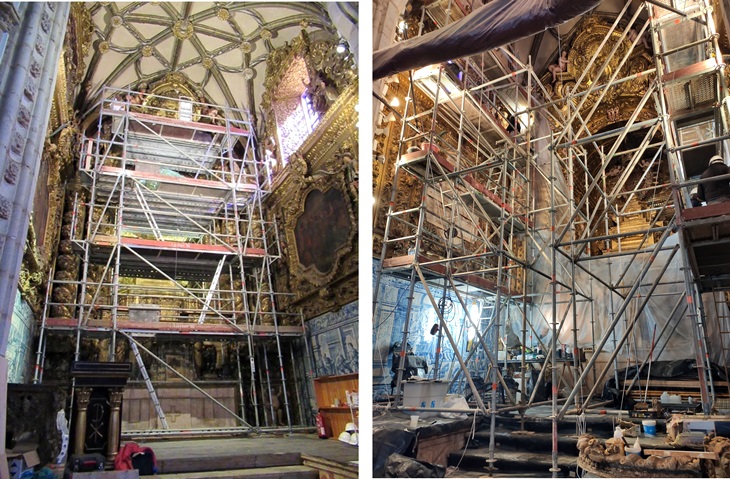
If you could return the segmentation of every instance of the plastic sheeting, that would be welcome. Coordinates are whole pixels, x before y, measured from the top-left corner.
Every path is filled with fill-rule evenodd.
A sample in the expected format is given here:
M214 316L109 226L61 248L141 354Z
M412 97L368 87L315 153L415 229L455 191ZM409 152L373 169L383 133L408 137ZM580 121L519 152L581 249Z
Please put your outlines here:
M441 478L445 477L445 467L431 464L408 457L397 454L393 454L386 460L385 471L385 477L390 478Z
M405 454L411 451L413 442L416 438L416 433L400 429L392 428L375 428L373 431L373 477L384 477L386 464L390 455L398 455Z
M574 314L571 302L571 294L561 287L557 297L557 323L564 322L558 330L558 344L572 347L574 328L578 347L596 347L604 336L609 337L602 351L612 352L625 330L627 324L635 317L653 282L661 275L660 282L637 321L620 357L633 362L642 361L648 356L656 329L654 360L678 360L695 358L692 319L684 308L685 286L681 251L670 259L671 249L678 243L678 236L672 235L667 240L641 282L641 286L613 330L610 326L624 299L591 277L589 273L576 268L574 273L570 260L561 254L556 255L556 276L558 281L569 286L575 284L576 290L592 300L578 297ZM560 168L550 169L551 155L545 142L536 145L538 167L543 171L544 176L536 175L534 182L538 210L544 210L536 218L537 230L534 237L544 252L533 265L549 277L534 275L534 291L550 292L552 287L548 278L552 275L549 228L552 220L549 214L551 184L544 178L555 175L556 204L567 204L557 191L569 191ZM583 267L607 283L616 283L620 279L618 291L626 295L647 263L654 247L649 247L642 253L635 256L600 258L581 263ZM529 312L531 328L528 327L528 347L536 347L538 338L549 348L552 334L553 302L550 294L534 298ZM704 296L707 336L710 340L709 349L712 362L720 362L722 353L720 328L711 294ZM521 338L522 312L519 306L511 305L504 313L504 319L515 334ZM535 127L538 138L550 138L547 121L537 116ZM566 206L556 207L556 219L567 218ZM669 317L678 300L682 302L674 316ZM721 318L727 309L727 304L722 304L719 308ZM666 322L670 322L663 337L658 337ZM670 265L662 275L662 269L668 261Z
M570 293L562 292L557 295L557 322L563 324L558 333L559 344L573 345L573 330L575 325L578 347L595 347L605 335L610 335L602 351L614 351L614 338L617 342L624 333L627 323L635 317L652 284L658 277L671 252L666 250L659 253L642 282L638 294L631 301L614 329L609 328L623 301L621 297L590 277L587 272L576 270L575 277L576 289L592 299L591 301L578 297L574 318ZM694 357L694 350L686 346L693 344L690 318L687 313L681 315L683 307L672 317L669 317L677 301L683 299L685 294L680 254L675 254L654 293L638 319L628 342L630 356L643 361L651 348L655 325L657 334L654 360L660 351L662 360L686 359ZM582 264L597 277L607 281L616 281L623 275L620 285L625 287L620 290L625 294L639 276L651 252L647 251L634 258L629 257L598 259ZM551 296L543 296L533 302L531 323L537 337L548 347L552 334L553 305ZM573 284L570 262L562 256L558 255L557 279L568 285ZM521 315L516 308L510 308L509 324L516 333L521 330ZM536 277L535 291L550 291L551 287L548 278ZM676 236L671 236L664 247L672 248L677 240ZM544 258L537 267L545 271L550 265ZM659 340L658 336L667 321L671 321L663 337Z
M373 76L375 80L403 71L422 67L488 51L563 23L596 7L601 0L576 1L572 0L495 0L479 8L459 21L421 36L398 43L388 48L375 52L373 56Z

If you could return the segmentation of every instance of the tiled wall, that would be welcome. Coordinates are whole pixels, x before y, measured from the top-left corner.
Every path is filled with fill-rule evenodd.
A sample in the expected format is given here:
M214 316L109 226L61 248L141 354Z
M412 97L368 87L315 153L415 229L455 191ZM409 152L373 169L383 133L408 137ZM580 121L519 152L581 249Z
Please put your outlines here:
M34 317L32 311L26 302L22 298L19 292L16 295L6 356L8 360L8 383L25 383L31 380L30 374L33 363L33 338L32 333L33 329Z
M373 339L373 389L374 399L390 394L392 377L391 372L393 348L394 343L402 341L408 303L409 281L385 275L381 279L378 291L378 301L375 313ZM432 378L437 346L438 336L429 334L432 328L438 321L438 317L421 282L416 282L414 290L408 340L412 347L415 355L424 358L429 366L428 378ZM446 302L448 306L444 316L450 331L463 357L467 356L468 331L463 326L465 322L465 314L453 292ZM444 335L442 342L438 379L451 378L459 369L459 364L454 358L453 349ZM472 310L473 317L478 317L480 306L479 302L470 302L469 306ZM441 297L441 290L433 287L430 291L438 301ZM486 339L487 346L492 348L494 339L490 335ZM372 275L375 279L375 261Z
M330 312L312 319L306 323L306 330L314 356L315 369L313 372L315 377L345 374L359 372L358 358L359 354L358 313L358 302L354 301L335 312Z

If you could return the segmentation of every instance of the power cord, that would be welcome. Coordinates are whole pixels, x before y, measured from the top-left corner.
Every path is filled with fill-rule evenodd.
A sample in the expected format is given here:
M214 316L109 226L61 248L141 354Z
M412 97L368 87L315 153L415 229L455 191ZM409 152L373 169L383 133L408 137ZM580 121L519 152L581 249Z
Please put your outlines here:
M459 471L459 467L464 458L470 442L474 438L475 434L476 422L477 411L475 409L473 416L471 429L465 445L461 456L456 466L453 467L453 469L448 470L446 476L448 477L453 476L453 474Z

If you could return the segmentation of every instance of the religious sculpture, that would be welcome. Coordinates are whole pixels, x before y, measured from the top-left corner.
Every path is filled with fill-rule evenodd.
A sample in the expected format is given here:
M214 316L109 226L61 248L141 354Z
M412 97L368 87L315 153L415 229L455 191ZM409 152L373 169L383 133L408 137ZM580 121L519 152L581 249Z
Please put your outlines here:
M548 69L552 75L552 82L554 83L557 79L558 74L566 71L568 63L567 54L569 53L565 50L563 50L560 57L558 59L557 63L549 66Z
M636 29L632 27L629 31L628 36L628 40L633 43L634 43L637 37L638 37L638 33ZM645 49L649 50L650 48L647 40L645 35L643 35L640 40Z

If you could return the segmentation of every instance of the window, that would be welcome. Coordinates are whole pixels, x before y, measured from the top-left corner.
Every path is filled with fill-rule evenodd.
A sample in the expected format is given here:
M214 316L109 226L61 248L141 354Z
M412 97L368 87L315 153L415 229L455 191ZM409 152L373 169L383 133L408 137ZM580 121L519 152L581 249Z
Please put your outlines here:
M319 121L319 115L314 108L312 100L305 92L301 97L301 103L306 121L306 125L308 130L308 133L312 133Z
M281 139L283 164L286 165L290 156L298 149L315 129L320 119L319 113L315 110L310 96L304 92L289 100L279 102L280 111L286 111L287 115L283 122L279 126L279 135Z
M279 156L280 166L284 166L289 162L289 158L301 147L306 140L315 130L326 107L326 85L319 76L311 74L303 57L295 57L281 79L279 84L272 93L272 109L276 122L279 150Z

